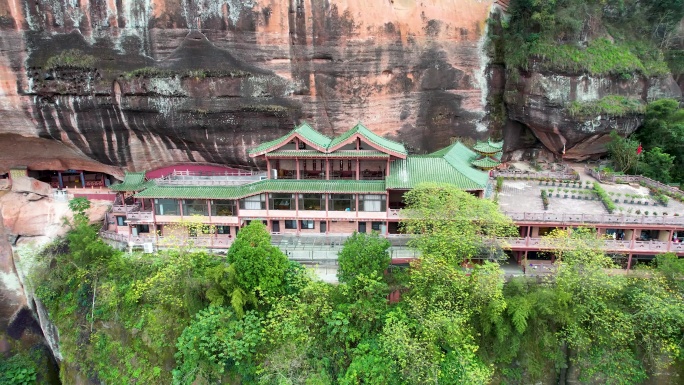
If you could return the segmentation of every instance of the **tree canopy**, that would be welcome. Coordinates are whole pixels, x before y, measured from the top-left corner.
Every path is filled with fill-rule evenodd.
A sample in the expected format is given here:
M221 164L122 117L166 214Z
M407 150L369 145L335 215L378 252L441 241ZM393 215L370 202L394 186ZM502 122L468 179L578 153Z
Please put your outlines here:
M345 242L342 249L338 254L338 280L341 282L353 282L358 275L370 276L374 274L379 277L389 267L390 261L390 256L388 251L390 244L388 240L380 237L376 232L371 234L354 232Z
M500 255L495 243L491 242L495 237L512 236L518 234L510 218L502 214L496 204L490 200L480 199L451 185L443 184L423 184L404 194L406 207L403 211L406 219L402 221L402 229L405 233L416 235L410 243L424 254L442 257L454 265L477 256L485 256L495 259Z

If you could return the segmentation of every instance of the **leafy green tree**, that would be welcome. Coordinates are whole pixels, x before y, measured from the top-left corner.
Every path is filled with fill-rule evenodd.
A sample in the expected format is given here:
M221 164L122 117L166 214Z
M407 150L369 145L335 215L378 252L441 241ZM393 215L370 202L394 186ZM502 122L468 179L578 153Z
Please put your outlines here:
M500 251L492 239L496 237L517 235L516 229L510 218L502 214L495 203L488 200L480 199L451 185L423 184L408 192L403 196L407 206L404 212L407 218L401 222L402 231L417 236L409 243L420 250L423 254L443 258L453 264L459 264L476 256L484 256L497 255Z
M664 253L666 254L661 254L656 257L657 269L667 280L672 289L678 290L680 293L684 293L684 259L678 257L673 253Z
M189 384L201 379L211 383L223 382L224 376L232 374L241 376L244 380L248 380L256 374L256 353L263 340L262 320L256 312L249 311L239 319L230 308L211 306L205 310L199 312L194 318L192 323L186 328L178 339L176 346L178 350L176 354L178 366L173 373L174 384Z
M639 171L642 171L644 175L664 183L669 183L671 179L670 173L674 164L674 156L666 153L659 147L655 147L644 153L644 163L639 167Z
M262 223L254 221L241 230L229 250L227 256L228 265L224 264L215 267L209 273L214 284L207 292L207 296L213 304L221 305L226 301L230 302L239 317L243 315L245 306L249 304L256 306L258 297L276 297L282 294L285 289L285 279L289 264L286 256L276 247L271 244L270 235Z
M645 160L644 174L657 178L669 178L673 181L684 184L684 109L679 108L679 101L672 99L661 99L648 104L646 111L646 117L642 126L635 134L637 139L641 141L646 150L644 157L649 156L653 159ZM670 157L673 157L671 169L670 167ZM653 152L657 146L658 151ZM670 171L663 174L664 170Z
M616 170L624 173L635 168L637 164L638 158L637 150L639 145L637 141L630 139L621 137L616 131L611 131L610 135L611 141L606 145L615 169Z
M87 198L83 197L75 198L69 201L68 205L70 209L74 215L74 219L82 221L87 219L86 211L91 207L91 203Z
M343 248L338 254L338 278L340 282L352 282L359 275L371 276L373 273L381 277L390 264L390 257L388 250L390 246L390 242L386 239L381 237L376 233L367 234L354 232L345 242Z

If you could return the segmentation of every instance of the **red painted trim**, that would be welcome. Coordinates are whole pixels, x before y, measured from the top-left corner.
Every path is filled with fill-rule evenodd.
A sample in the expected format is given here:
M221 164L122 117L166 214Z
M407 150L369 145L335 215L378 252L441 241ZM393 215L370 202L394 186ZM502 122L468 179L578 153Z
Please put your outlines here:
M366 144L381 152L398 157L398 158L405 159L407 155L390 150L388 150L373 143L368 141L364 136L358 133L356 133L344 141L339 143L333 147L329 148L328 152L334 151L354 141L358 138Z
M269 152L274 151L285 145L289 143L292 139L297 138L317 150L325 154L325 149L313 143L306 139L298 133L294 132L281 142L270 147L262 151L249 154L250 157L254 157L265 154Z

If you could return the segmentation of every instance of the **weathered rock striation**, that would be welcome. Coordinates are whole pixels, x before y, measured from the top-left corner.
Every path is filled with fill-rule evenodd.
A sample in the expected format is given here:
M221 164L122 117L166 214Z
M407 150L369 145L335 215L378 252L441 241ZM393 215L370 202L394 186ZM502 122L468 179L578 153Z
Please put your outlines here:
M447 144L452 136L488 137L485 115L487 59L483 49L486 21L494 0L456 0L442 1L392 0L373 2L358 0L332 1L274 0L127 0L115 2L34 2L27 0L0 1L0 120L0 142L13 143L19 134L23 144L7 149L0 158L0 172L16 164L40 168L70 167L115 172L112 167L139 170L181 162L201 162L250 165L246 152L249 147L282 134L303 119L333 136L361 120L375 132L402 140L415 152L429 151ZM41 155L42 138L54 142L55 160L51 163L34 161L30 155Z
M548 150L559 155L565 150L564 158L578 160L605 154L610 132L615 130L624 135L632 134L641 124L643 119L643 113L627 113L622 116L618 116L600 113L573 115L569 106L574 102L579 103L596 102L605 97L616 95L645 103L662 98L681 98L682 92L672 75L649 78L637 76L625 80L614 77L594 77L587 75L569 75L538 72L521 73L517 78L507 77L504 95L509 119L522 123L529 128ZM514 144L509 142L509 148Z

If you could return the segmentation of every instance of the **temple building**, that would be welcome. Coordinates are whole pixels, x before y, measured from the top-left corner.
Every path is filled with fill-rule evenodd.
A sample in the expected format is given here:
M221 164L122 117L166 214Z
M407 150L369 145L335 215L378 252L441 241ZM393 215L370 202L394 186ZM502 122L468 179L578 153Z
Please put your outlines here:
M471 165L483 170L491 170L497 168L501 163L503 152L502 150L503 146L503 141L498 142L494 142L489 139L486 141L479 141L473 146L473 150L477 152L478 156L471 161Z
M334 138L329 138L303 123L284 136L260 145L249 152L250 157L266 165L266 172L261 173L234 169L226 172L188 171L171 170L163 176L148 178L146 173L127 173L123 182L110 187L120 195L110 216L107 231L124 236L139 236L147 234L157 239L177 232L177 223L189 219L212 226L216 238L233 238L241 227L253 220L263 221L274 234L286 233L349 234L355 231L364 232L377 231L383 234L398 234L399 210L404 207L403 194L423 182L449 183L482 198L488 183L488 175L469 164L478 155L459 142L430 155L409 155L402 144L379 136L360 124Z
M323 135L304 122L284 136L255 147L249 153L262 172L214 165L177 165L145 172L127 173L123 182L109 186L118 195L100 235L120 244L164 246L168 241L177 240L215 249L228 248L241 228L252 221L262 221L273 235L289 244L335 238L342 239L354 232L377 232L400 244L407 236L400 235L399 226L404 193L425 182L447 183L481 198L492 188L488 171L497 166L501 156L502 142L479 142L471 149L459 142L430 154L410 156L402 144L379 136L360 124L334 138ZM607 213L605 207L592 193L590 180L578 181L579 174L549 173L541 180L496 170L497 175L510 179L497 194L498 207L518 226L519 236L501 240L510 263L529 267L550 266L554 260L553 248L542 237L553 229L573 229L580 226L593 228L604 237L605 249L622 266L629 269L637 263L649 263L658 254L670 252L684 257L684 215L684 203L673 199L665 206L647 198L648 186L671 190L671 196L677 196L680 191L636 175L635 184L606 186L612 193L612 199L622 207L618 213ZM547 190L549 212L540 197L541 190ZM624 193L625 198L633 193L641 194L637 201L618 198Z

